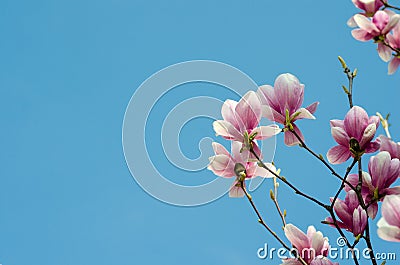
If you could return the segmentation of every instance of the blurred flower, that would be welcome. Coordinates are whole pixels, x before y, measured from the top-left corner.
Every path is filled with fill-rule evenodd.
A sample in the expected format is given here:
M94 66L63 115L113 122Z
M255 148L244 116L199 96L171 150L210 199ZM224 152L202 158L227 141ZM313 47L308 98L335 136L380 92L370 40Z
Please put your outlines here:
M226 139L241 142L248 149L253 140L262 140L273 136L281 132L281 129L276 125L263 126L257 127L261 118L261 104L257 95L254 91L250 91L244 95L242 99L238 102L231 100L226 100L223 105L221 113L224 120L220 120L214 121L213 126L217 135L220 135Z
M268 170L261 167L260 168L256 162L249 162L250 154L248 150L241 151L242 144L233 140L231 147L232 156L221 144L214 142L212 144L215 155L209 158L210 162L208 169L218 176L227 178L236 177L236 179L230 189L229 196L232 197L243 197L244 193L241 187L241 183L245 184L244 179L250 179L257 176L268 178L274 177ZM274 166L269 163L265 163L268 168L275 172L276 170Z
M359 28L352 30L352 34L354 38L360 41L368 41L372 39L378 43L378 51L380 58L386 62L390 60L391 56L391 49L384 44L386 39L386 35L396 26L400 19L400 15L385 11L379 11L376 12L374 16L370 19L361 14L357 14L353 17L356 24Z
M397 143L392 140L389 138L382 135L378 137L378 139L380 143L380 151L386 151L390 153L391 158L396 158L400 159L400 143Z
M328 151L327 156L329 162L333 164L339 164L345 162L351 157L361 156L364 153L371 153L377 151L380 145L376 142L372 142L373 139L380 122L379 118L375 116L368 117L367 113L362 107L354 106L347 113L344 120L330 120L332 136L339 145L335 146Z
M362 234L366 228L367 220L367 215L366 213L359 204L359 201L356 193L352 190L347 192L347 193L344 201L338 199L335 201L334 210L338 217L339 217L340 221L337 221L338 226L351 232L352 232L355 237ZM333 219L330 217L326 217L325 221L333 226Z
M296 120L305 119L316 119L313 115L319 103L316 102L305 108L301 107L304 97L304 87L294 75L288 73L286 74L281 74L276 78L274 86L266 85L260 87L257 92L260 97L263 108L263 115L270 120L285 125L284 141L286 145L291 146L301 143L289 129L293 129L303 140L304 138L300 130L294 123Z
M369 173L363 171L362 180L362 188L361 192L366 204L371 204L368 210L368 215L373 219L375 218L378 208L377 201L382 200L387 195L396 194L400 194L400 187L389 187L400 177L400 162L398 158L392 159L389 153L385 151L379 153L375 156L371 157L368 165ZM358 173L349 175L347 180L355 187L359 181ZM349 191L350 187L346 186L344 190Z
M284 229L285 234L288 239L297 250L297 254L308 264L317 265L322 264L327 265L332 264L329 260L325 258L328 254L330 246L327 238L322 236L324 235L320 231L317 232L314 226L309 226L306 234L299 229L295 226L291 224L287 224ZM294 258L290 258L283 260L283 265L301 265L301 262Z
M380 0L352 0L353 4L358 8L364 11L362 14L368 17L372 17L383 5L382 1Z
M400 242L400 196L393 195L385 197L382 206L382 218L378 221L377 226L378 224L378 231L377 229L378 236L384 240L389 241L396 242Z
M387 37L389 44L392 48L397 49L400 51L400 22L398 22L396 26L393 29L393 34L388 34ZM396 71L400 64L400 52L399 52L395 55L394 55L389 64L388 69L388 74L392 74Z

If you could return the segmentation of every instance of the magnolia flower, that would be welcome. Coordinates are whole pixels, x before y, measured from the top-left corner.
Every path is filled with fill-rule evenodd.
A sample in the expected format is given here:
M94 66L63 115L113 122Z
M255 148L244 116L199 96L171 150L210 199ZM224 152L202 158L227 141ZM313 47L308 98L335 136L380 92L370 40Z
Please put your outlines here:
M362 107L354 106L347 113L344 120L330 120L332 136L339 145L335 146L328 151L327 156L329 162L333 164L339 164L348 160L351 156L354 157L362 155L364 153L371 153L377 151L380 145L376 142L372 142L380 122L379 118L375 116L368 117L367 113Z
M393 28L393 34L388 34L387 37L389 44L392 48L397 49L400 51L400 23L396 23L398 24ZM400 64L400 52L399 52L395 55L394 55L390 62L388 66L388 74L392 74L396 71Z
M377 201L383 199L386 195L395 194L400 194L400 187L389 188L400 176L400 162L398 158L392 159L389 153L385 151L379 153L375 156L371 157L368 165L369 173L363 171L362 180L362 188L361 192L366 204L371 204L368 210L368 215L373 219L375 218L378 208ZM359 178L359 174L350 174L347 179L354 187L358 184ZM346 186L344 190L349 191L350 187Z
M383 5L382 1L380 0L352 0L352 1L356 7L366 12L363 14L369 17L373 16Z
M380 58L386 62L390 60L391 56L391 49L384 45L383 41L385 40L386 36L396 25L400 19L400 15L380 10L375 13L371 20L363 15L357 14L353 17L356 24L359 28L352 30L352 36L356 39L360 41L368 41L372 39L378 43L378 51Z
M258 166L257 162L249 162L250 154L249 150L241 150L241 143L233 140L231 148L232 156L221 144L214 142L212 144L215 155L209 158L210 162L208 169L218 176L227 178L236 177L235 181L230 189L229 196L232 197L244 197L244 192L241 187L241 183L245 184L244 179L250 179L257 176L268 178L274 177L272 176L274 175L264 168ZM275 172L277 171L271 163L265 163L268 168Z
M308 264L317 265L321 264L328 265L330 261L325 258L328 254L329 248L330 248L327 237L326 239L321 232L317 232L314 226L309 226L306 234L299 229L295 226L291 224L287 224L284 229L284 233L288 239L296 249L297 254ZM283 260L283 265L301 265L301 262L294 258L290 258Z
M346 195L345 200L343 201L339 199L336 200L334 206L334 210L338 217L339 217L340 221L337 221L338 226L351 232L352 232L355 237L362 234L366 227L367 222L367 218L368 218L366 213L359 204L359 201L356 193L351 189ZM326 217L325 221L333 226L334 220L330 217Z
M254 140L262 140L273 136L281 132L281 129L276 125L263 126L257 127L261 118L261 104L256 92L250 91L244 95L242 99L238 102L231 100L226 100L223 105L221 113L224 120L217 120L212 124L217 135L220 135L226 139L240 142L247 147Z
M377 229L378 236L384 240L389 241L396 242L400 242L400 196L391 195L386 197L383 202L382 207L382 218L378 221L377 226L378 224L378 231Z
M319 103L317 102L314 103L305 108L300 107L302 106L304 95L304 87L294 75L288 73L286 74L282 74L277 77L275 81L274 88L268 84L260 87L257 92L260 97L263 108L263 115L270 120L284 125L285 127L284 141L286 145L291 146L301 143L290 130L290 125L294 131L299 135L301 139L305 139L299 129L294 123L296 120L303 119L316 119L313 115Z
M400 159L400 144L399 142L397 143L392 140L389 138L382 135L378 138L378 139L380 143L380 151L386 151L390 153L391 158L396 158Z
M383 6L383 4L381 0L352 0L354 5L365 12L359 13L367 17L373 17L376 12ZM357 24L354 19L354 15L348 20L347 25L350 27L357 27Z

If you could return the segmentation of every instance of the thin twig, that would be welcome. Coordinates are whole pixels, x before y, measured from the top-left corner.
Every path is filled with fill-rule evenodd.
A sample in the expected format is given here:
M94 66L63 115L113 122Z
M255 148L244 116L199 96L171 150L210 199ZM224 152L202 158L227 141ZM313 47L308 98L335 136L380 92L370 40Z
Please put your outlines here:
M287 226L286 225L286 222L284 213L282 213L282 211L278 202L278 197L277 199L278 193L278 182L276 181L276 177L274 177L274 190L273 194L271 189L271 198L273 201L280 217L282 221L283 227Z
M383 4L385 8L389 8L393 9L398 10L400 11L400 8L389 4L385 1L384 0L380 0Z
M347 169L344 177L340 187L334 197L331 203L331 207L334 207L336 201L341 192L345 187L345 181L346 181L348 176L352 169L355 165L357 163L357 159L353 159L353 161L349 167Z
M266 224L257 208L250 194L249 195L245 188L243 182L241 182L241 187L251 205L256 214L258 218L258 222L279 242L285 249L291 252L291 249L278 235ZM307 264L299 255L297 258L303 265L307 265Z
M356 69L352 72L350 68L349 68L344 60L340 55L338 58L347 77L349 82L348 88L347 88L344 86L342 86L346 94L347 94L350 108L354 107L353 106L353 81L357 74L357 69Z
M351 189L356 190L356 188L344 178L339 175L325 160L323 157L318 155L308 147L305 143L300 137L293 129L291 132L294 134L299 141L300 143L300 147L304 148L306 150L324 164L330 171L332 175L333 175L349 186Z
M267 167L264 163L254 151L251 147L250 151L256 158L258 161L260 166L267 170L277 178L283 182L296 192L295 193L308 199L312 201L325 209L328 209L329 205L326 205L318 200L302 192L298 189L285 178L280 176L274 172L274 171Z
M365 239L367 246L369 249L369 255L373 265L377 265L377 263L375 255L373 249L372 243L370 237L369 220L367 217L366 234Z

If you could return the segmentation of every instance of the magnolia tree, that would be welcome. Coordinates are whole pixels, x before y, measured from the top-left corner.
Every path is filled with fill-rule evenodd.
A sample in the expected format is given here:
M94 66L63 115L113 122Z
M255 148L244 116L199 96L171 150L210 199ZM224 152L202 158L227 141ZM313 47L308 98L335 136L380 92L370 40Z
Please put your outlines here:
M295 191L297 195L318 205L328 213L323 223L337 230L350 250L355 264L360 264L354 251L359 242L364 241L368 247L368 254L372 264L376 265L377 261L371 241L371 233L375 233L369 222L376 218L378 211L382 212L382 218L378 221L376 232L382 240L400 242L400 186L392 186L400 176L400 143L393 142L389 131L388 116L384 118L379 113L371 116L362 108L353 104L353 81L358 71L351 71L341 57L339 58L349 82L348 86L342 86L349 100L349 110L343 120L330 120L331 134L337 145L328 150L325 158L312 150L306 143L305 138L297 124L302 119L315 119L318 102L303 108L304 86L293 74L283 74L277 77L273 86L267 85L260 86L258 91L249 91L239 101L227 100L222 107L222 119L212 123L216 134L231 142L231 151L226 150L221 144L213 142L213 147L215 154L210 160L209 169L219 176L234 179L229 193L229 197L246 197L257 215L259 223L285 248L291 253L293 257L282 260L284 265L307 264L315 265L324 264L337 264L328 259L329 244L327 238L311 225L305 233L292 224L286 223L286 212L281 210L276 195L279 181ZM284 143L288 146L299 146L323 164L341 183L337 190L330 198L330 203L326 204L303 192L285 178L271 161L264 161L258 141L275 136L280 133L284 133ZM377 46L377 50L381 59L388 62L388 74L393 74L400 65L400 15L396 14L399 8L381 0L353 0L354 5L363 11L349 19L348 26L356 28L351 31L355 39L362 41L373 41ZM272 178L274 183L274 188L270 193L283 224L284 230L281 236L269 226L258 210L251 196L246 189L246 180L257 177ZM345 173L341 175L334 169L333 165L349 163ZM280 125L259 126L262 116ZM386 135L376 136L377 128L381 125ZM362 162L368 161L368 169Z

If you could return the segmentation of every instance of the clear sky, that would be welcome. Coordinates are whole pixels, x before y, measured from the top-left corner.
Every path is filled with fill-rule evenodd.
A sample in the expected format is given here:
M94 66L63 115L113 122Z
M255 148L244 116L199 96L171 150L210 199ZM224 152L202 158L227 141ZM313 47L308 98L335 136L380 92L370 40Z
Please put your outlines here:
M2 128L0 132L0 265L64 265L211 264L280 264L277 260L260 260L255 252L266 243L275 248L280 246L261 227L245 199L230 199L226 196L206 205L195 207L177 207L159 201L148 195L133 179L126 165L121 142L122 126L125 110L133 93L152 74L172 64L197 59L218 61L232 65L250 76L259 85L272 83L280 73L292 72L306 85L305 103L320 102L315 121L299 121L310 147L323 154L335 143L330 135L329 118L343 118L349 107L340 85L347 83L336 57L341 54L351 66L360 69L354 88L354 102L372 113L392 113L392 135L400 141L399 73L388 77L386 64L380 60L372 43L361 43L352 38L345 22L356 10L350 1L265 1L207 0L200 1L56 0L2 0L0 4L0 117ZM178 182L205 183L215 177L208 170L189 172L170 166L160 152L160 128L166 114L180 101L196 96L212 96L219 99L236 98L228 90L206 85L199 91L193 83L173 89L161 99L151 116L146 135L152 139L148 149L161 172ZM278 144L275 159L283 174L305 191L325 201L335 192L339 183L319 164L296 147L288 148L282 144L282 136L278 136ZM288 221L305 230L310 223L330 237L332 245L336 247L337 232L319 223L327 216L321 209L295 196L288 188L282 187L280 201L288 213ZM223 142L211 129L212 120L199 118L185 125L182 130L180 143L183 153L192 159L200 155L196 144L205 136ZM268 223L280 234L280 224L268 195L271 183L266 181L253 195ZM376 225L372 222L373 243L378 252L395 252L400 260L399 245L385 243L376 236ZM349 260L340 264L352 264Z

